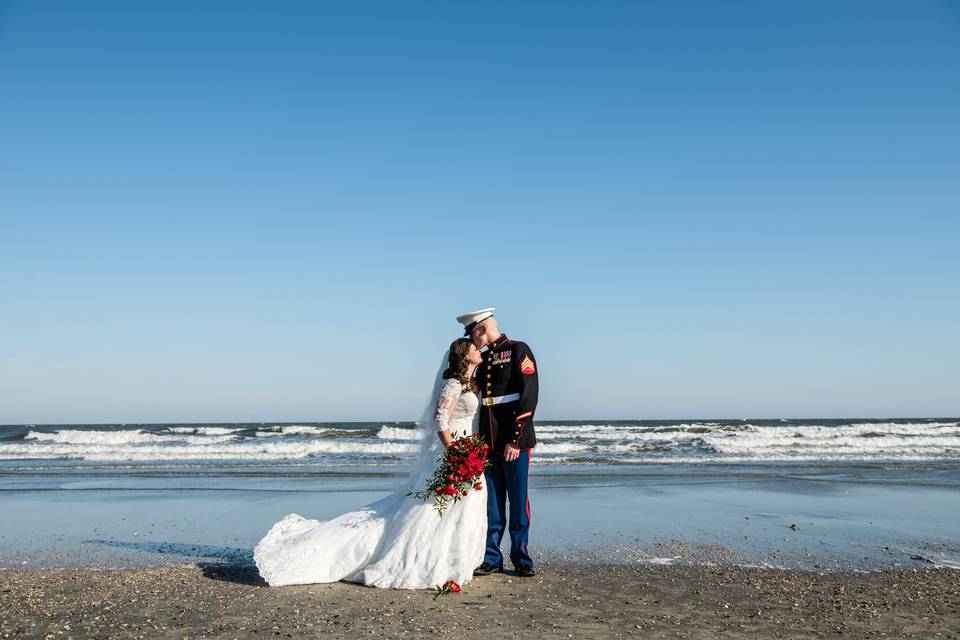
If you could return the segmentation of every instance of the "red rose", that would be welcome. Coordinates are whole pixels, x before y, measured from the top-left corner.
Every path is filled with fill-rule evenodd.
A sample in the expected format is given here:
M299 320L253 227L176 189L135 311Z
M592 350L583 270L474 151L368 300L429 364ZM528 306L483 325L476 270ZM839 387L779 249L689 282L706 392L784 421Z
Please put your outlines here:
M449 580L441 586L435 587L434 601L439 597L448 593L459 593L461 589L460 585L452 580Z
M478 491L481 490L482 490L483 486L480 482L474 484L474 489Z

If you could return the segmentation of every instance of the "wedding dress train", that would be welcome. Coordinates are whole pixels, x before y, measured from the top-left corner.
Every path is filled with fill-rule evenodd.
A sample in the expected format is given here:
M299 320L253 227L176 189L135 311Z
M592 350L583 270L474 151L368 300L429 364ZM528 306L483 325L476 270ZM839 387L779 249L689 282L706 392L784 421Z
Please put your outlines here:
M411 488L422 489L433 474L434 462L444 450L435 433L436 429L448 428L454 438L475 433L479 401L477 395L452 378L439 384L432 425L421 424L423 442L416 470L406 482L401 482L389 496L356 510L325 521L305 518L297 514L289 514L273 526L254 549L254 560L261 575L271 586L332 582L343 580L384 588L431 588L452 579L463 585L470 580L474 569L483 560L486 531L486 490L473 491L448 508L441 518L433 508L433 502L415 499L406 495Z

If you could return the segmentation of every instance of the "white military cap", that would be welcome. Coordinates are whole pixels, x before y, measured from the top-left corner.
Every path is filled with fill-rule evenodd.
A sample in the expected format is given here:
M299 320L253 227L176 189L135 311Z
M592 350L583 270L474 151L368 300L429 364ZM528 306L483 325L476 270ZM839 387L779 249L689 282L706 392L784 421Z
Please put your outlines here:
M458 316L456 320L464 325L465 329L464 335L469 335L476 324L488 318L492 317L495 310L496 309L491 307L475 311Z

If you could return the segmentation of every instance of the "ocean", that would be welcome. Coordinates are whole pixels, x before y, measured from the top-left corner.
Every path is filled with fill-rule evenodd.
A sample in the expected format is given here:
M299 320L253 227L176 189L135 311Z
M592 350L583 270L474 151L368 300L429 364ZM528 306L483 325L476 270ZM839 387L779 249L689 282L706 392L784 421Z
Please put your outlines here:
M688 420L546 421L536 425L538 443L531 462L535 466L556 465L587 467L614 465L835 463L880 462L960 462L960 418L924 418L920 419L736 420ZM402 467L414 455L414 424L410 422L332 423L328 422L268 423L52 425L0 425L0 469L24 471L67 467L108 469L147 466L172 470L214 462L235 470L269 466L281 474L283 469L320 471L340 467Z
M846 569L873 570L899 566L960 566L960 418L917 418L913 419L633 420L542 421L536 425L538 442L532 457L529 501L532 514L531 549L541 561L633 563L706 562L822 570ZM73 566L112 567L192 563L250 563L252 548L272 524L291 512L321 521L369 503L389 493L415 453L413 422L269 422L259 423L55 425L0 425L0 567Z

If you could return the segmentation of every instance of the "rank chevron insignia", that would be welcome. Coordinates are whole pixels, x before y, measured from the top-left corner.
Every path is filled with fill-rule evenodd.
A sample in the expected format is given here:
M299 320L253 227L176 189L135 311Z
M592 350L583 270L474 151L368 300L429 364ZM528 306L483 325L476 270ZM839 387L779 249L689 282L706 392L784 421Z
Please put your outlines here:
M525 356L520 364L520 370L522 374L527 375L533 375L536 371L534 363L529 356Z

